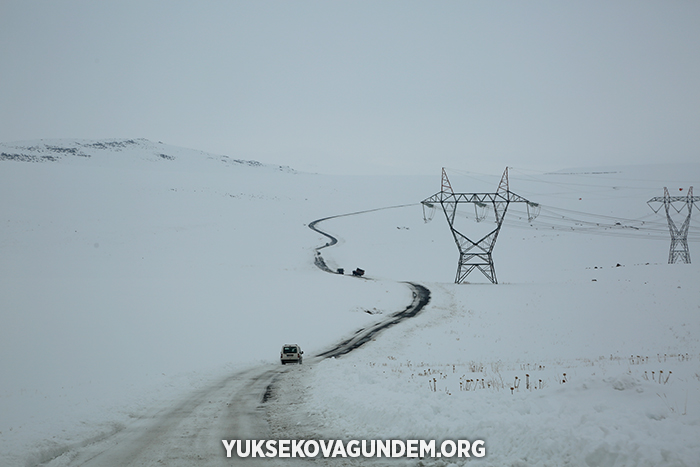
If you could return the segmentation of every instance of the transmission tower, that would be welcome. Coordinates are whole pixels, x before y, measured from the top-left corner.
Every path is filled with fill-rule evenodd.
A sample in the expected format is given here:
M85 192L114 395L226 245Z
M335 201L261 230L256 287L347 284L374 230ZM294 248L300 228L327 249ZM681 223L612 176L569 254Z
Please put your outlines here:
M436 204L440 204L446 217L447 221L460 254L455 281L456 285L462 283L468 275L476 269L483 273L491 283L498 284L492 257L493 250L508 207L511 202L517 202L526 203L529 222L536 217L536 213L531 214L530 208L536 211L539 206L516 194L509 191L508 170L506 166L496 193L454 193L444 168L442 170L442 176L441 191L422 201L424 207L434 208ZM479 222L485 218L485 210L487 206L492 205L495 215L496 227L479 240L473 241L455 228L455 217L459 203L469 203L474 205L476 222Z
M647 203L654 212L656 213L664 206L671 237L671 243L668 263L673 264L679 262L690 264L691 262L687 238L693 208L696 202L700 202L700 197L693 197L693 187L691 186L686 196L670 196L667 187L664 187L664 196L651 198ZM671 216L671 208L680 214L686 208L687 214L683 223L679 229ZM677 203L683 203L680 208L675 207ZM653 204L660 203L655 210Z

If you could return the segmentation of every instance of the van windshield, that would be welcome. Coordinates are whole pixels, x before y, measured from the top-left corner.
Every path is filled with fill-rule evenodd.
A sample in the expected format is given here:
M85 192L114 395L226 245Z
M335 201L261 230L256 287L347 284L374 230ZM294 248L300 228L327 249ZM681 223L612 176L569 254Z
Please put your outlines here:
M297 351L297 347L284 347L284 353L296 353Z

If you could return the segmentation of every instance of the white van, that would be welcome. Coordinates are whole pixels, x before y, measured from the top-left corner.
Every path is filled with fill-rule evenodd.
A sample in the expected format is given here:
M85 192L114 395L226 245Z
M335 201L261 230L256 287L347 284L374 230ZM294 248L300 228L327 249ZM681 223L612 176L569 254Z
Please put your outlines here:
M299 345L295 344L285 344L282 348L280 356L281 362L282 364L291 363L295 363L302 364L302 358L303 352Z

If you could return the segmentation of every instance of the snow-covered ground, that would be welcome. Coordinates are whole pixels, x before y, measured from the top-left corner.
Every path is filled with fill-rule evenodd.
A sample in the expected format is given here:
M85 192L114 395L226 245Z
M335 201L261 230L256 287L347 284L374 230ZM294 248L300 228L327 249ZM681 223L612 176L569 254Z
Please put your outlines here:
M467 284L453 285L458 255L442 212L425 224L420 201L440 190L440 173L411 177L356 177L310 174L142 140L65 141L0 144L0 314L0 465L34 465L46 457L123 429L147 410L178 400L219 377L257 365L276 363L280 344L293 340L311 355L411 302L411 292L402 281L419 282L431 290L431 302L421 315L392 328L350 355L287 371L268 410L274 431L295 428L295 437L485 439L488 454L476 463L492 465L700 465L700 269L696 263L667 265L669 238L665 217L645 205L667 185L675 196L700 182L700 165L569 169L547 175L517 168L510 171L510 190L540 205L540 216L529 225L524 205L511 205L493 254L499 286L473 274ZM331 269L363 267L369 280L325 273L314 265L315 249L329 240L307 228L312 220L339 215L317 224L340 242L320 252ZM501 174L482 175L447 169L455 192L495 192ZM493 215L475 224L473 206L459 212L459 227L466 233L493 226ZM690 224L691 257L696 251L699 229Z

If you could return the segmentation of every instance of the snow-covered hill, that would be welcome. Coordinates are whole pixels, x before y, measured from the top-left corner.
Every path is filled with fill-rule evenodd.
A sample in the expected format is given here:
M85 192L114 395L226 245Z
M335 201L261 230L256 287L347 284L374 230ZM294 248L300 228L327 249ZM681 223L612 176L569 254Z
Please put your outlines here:
M273 168L283 171L294 172L291 168L284 166L270 166L254 160L233 159L225 155L216 155L194 150L167 145L161 142L155 143L145 139L133 139L87 140L43 140L26 142L8 143L0 145L0 161L39 162L58 162L64 160L74 165L81 159L96 159L100 162L90 162L91 165L132 167L136 161L157 162L164 161L178 161L174 165L181 167L185 164L194 164L195 168L203 164L218 164Z
M669 265L666 219L650 210L645 201L663 194L664 185L678 194L700 182L698 165L566 169L556 174L540 174L517 168L510 171L510 190L542 206L540 216L530 224L522 207L512 206L493 253L500 285L470 275L471 284L453 285L457 252L441 211L427 224L419 202L439 190L440 173L416 177L363 177L316 175L137 139L100 141L35 141L0 145L0 311L4 325L0 329L0 464L33 465L51 452L69 454L85 441L120 430L155 404L164 406L218 376L252 365L276 362L280 344L293 340L312 354L410 302L410 291L400 281L416 281L432 289L432 300L425 312L350 355L288 373L287 382L302 399L290 407L282 390L269 412L279 430L293 423L298 433L359 438L484 438L488 449L483 465L696 465L700 452L700 300L698 263ZM369 280L325 273L314 265L315 249L329 240L307 228L312 220L350 213L318 224L340 241L321 253L331 269L363 267ZM501 174L474 174L448 168L455 191L496 191ZM699 260L698 229L691 223L691 255ZM460 213L465 230L474 227L473 210Z

